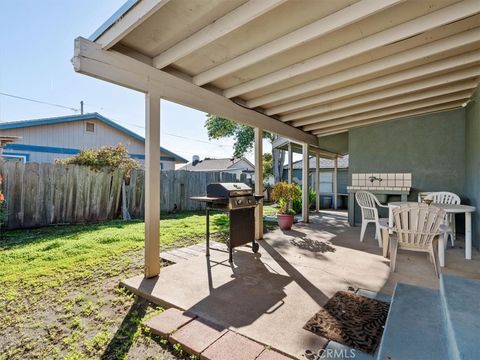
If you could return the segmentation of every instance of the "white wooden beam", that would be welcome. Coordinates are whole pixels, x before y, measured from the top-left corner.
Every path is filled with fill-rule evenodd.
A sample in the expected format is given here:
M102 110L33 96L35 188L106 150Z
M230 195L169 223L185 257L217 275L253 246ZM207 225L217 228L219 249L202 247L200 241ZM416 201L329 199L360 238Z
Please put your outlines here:
M326 121L333 120L353 115L391 107L399 105L406 104L423 100L430 99L459 92L476 89L477 84L473 84L470 82L465 83L457 83L451 86L436 88L421 92L417 92L402 96L400 96L378 101L371 104L364 104L335 111L292 122L292 125L297 127L320 123Z
M459 91L472 88L478 86L480 79L476 78L471 79L471 70L467 69L422 80L420 80L395 87L373 92L332 103L325 104L315 107L288 114L281 117L281 121L290 121L327 113L330 113L360 105L379 101L385 99L390 99L405 95L406 97L410 94L417 92L421 93L439 90L443 90L445 93ZM467 77L463 78L463 74Z
M95 42L101 45L104 50L108 50L142 23L158 10L169 2L171 0L143 0L138 2L125 14L117 20L114 24L95 40Z
M316 212L320 212L320 157L318 153L315 156L315 163L316 167L315 178L315 184L316 202Z
M255 156L255 195L263 195L263 134L263 130L260 128L254 128L255 140L254 148ZM258 240L263 238L263 200L255 209L255 239Z
M323 18L254 49L199 74L193 78L193 82L198 85L203 85L247 67L267 58L275 55L337 30L400 2L400 0L380 0L376 1L362 0Z
M462 47L467 46L471 44L480 43L480 27L423 45L370 62L309 81L250 100L245 104L251 108L256 107L275 102L281 101L310 92L317 91L345 82L350 82L355 79L363 78L389 70L394 71L396 67L403 66L418 60L427 60L433 56ZM275 115L274 109L268 109L264 112L269 115Z
M343 129L345 130L339 130L333 131L326 133L317 134L317 135L319 138L327 136L329 136L342 133L348 132L348 129Z
M96 44L83 38L76 38L75 43L75 53L73 61L75 71L139 91L159 94L162 98L205 112L214 114L254 127L258 127L299 142L306 142L312 145L318 145L316 137L258 112L243 107L216 93L195 85L185 80L112 50L106 51Z
M160 234L159 230L160 224L160 130L160 98L156 95L147 93L145 111L146 115L145 126L145 223L145 256L144 277L149 278L159 275L160 271Z
M439 104L452 102L470 98L473 90L456 93L414 102L368 112L362 113L333 120L320 122L303 127L306 131L319 130L324 128L328 128L333 126L342 125L362 120L366 120L378 117L386 116L407 111L439 105Z
M464 18L474 14L480 11L480 1L476 0L466 0L441 9L434 12L406 22L388 29L363 38L306 60L256 78L224 90L224 96L231 98L275 84L284 80L310 72L333 64L392 43L406 39L432 29Z
M357 95L386 88L392 88L397 84L402 85L407 82L418 81L423 82L423 79L449 71L454 71L467 66L479 63L479 58L480 50L475 51L441 60L372 79L333 90L277 106L271 109L276 113L288 112L312 106L316 106L330 102L336 101ZM471 73L470 78L478 75L478 66L469 70ZM455 76L451 76L450 80L455 82ZM463 72L461 76L466 76ZM463 79L461 77L456 80Z
M333 183L333 207L335 210L339 207L337 206L338 200L338 158L335 158L334 161Z
M319 130L314 132L319 137L331 135L348 131L355 128L375 124L392 120L399 120L401 119L415 116L426 115L433 113L451 110L462 107L465 101L461 100L455 102L442 104L422 109L417 109L396 114L388 116L365 120L351 123L346 125L338 126L334 126L330 128L326 129Z
M293 158L292 143L290 142L288 142L288 182L290 185L293 181Z
M253 20L285 2L287 0L251 0L208 25L189 37L181 41L157 56L153 60L153 65L157 68L162 68L184 57L209 44Z
M310 150L308 144L304 143L302 147L302 205L302 217L304 222L307 223L309 222L309 203L308 205L309 199L309 156Z

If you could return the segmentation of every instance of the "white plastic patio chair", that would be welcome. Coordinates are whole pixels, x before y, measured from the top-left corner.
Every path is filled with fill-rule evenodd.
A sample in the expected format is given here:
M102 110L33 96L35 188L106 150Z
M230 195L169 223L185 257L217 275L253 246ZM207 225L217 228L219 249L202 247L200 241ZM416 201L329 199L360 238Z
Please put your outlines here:
M388 208L388 206L382 205L378 200L375 195L369 192L365 191L360 191L355 194L356 200L361 209L362 219L361 232L360 237L360 241L363 242L365 232L368 224L371 223L375 223L376 228L375 233L375 239L377 239L380 247L383 247L380 225L380 221L384 222L389 220L387 219L379 219L378 211L377 206L381 207Z
M443 204L460 204L461 200L459 196L454 193L448 192L430 192L424 199L432 200L432 203ZM454 242L456 238L455 214L451 213L447 213L445 218L446 226L447 224L446 232L450 238L451 244L453 248ZM444 245L447 246L447 240Z
M393 209L393 215L395 220L394 233L390 239L390 260L391 272L395 272L397 250L402 249L420 252L426 252L434 266L437 277L439 276L433 243L434 238L439 235L444 231L443 226L445 211L442 209L422 203L416 204L409 203Z

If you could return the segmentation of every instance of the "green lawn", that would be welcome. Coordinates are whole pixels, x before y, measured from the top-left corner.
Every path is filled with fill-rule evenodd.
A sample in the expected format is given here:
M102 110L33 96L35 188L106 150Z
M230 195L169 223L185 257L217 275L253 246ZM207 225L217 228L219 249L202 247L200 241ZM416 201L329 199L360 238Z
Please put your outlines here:
M162 310L118 287L119 280L142 273L144 238L144 223L139 221L114 221L102 224L63 226L6 232L0 244L0 329L0 359L50 358L87 359L102 357L106 359L141 358L177 359L186 357L181 349L169 346L167 342L148 333L140 324L145 319ZM204 241L205 231L205 218L203 213L181 213L172 215L162 215L161 226L161 248L165 250ZM211 216L211 235L217 240L225 239L228 228L228 217L219 213Z

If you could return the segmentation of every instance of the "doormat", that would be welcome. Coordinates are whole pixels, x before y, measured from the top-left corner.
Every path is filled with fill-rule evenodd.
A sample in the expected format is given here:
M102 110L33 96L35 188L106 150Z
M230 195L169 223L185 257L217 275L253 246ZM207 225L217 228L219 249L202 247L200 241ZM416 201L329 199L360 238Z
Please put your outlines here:
M339 291L330 299L322 309L318 312L305 324L304 329L326 338L359 350L368 353L374 353L381 339L383 332L389 309L389 303L372 299L349 292Z

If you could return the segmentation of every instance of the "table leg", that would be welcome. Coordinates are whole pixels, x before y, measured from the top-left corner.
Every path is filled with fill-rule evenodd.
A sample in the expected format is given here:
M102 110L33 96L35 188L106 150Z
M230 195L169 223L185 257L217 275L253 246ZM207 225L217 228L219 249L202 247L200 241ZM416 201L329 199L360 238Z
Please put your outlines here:
M382 233L383 247L383 256L386 258L390 257L389 256L389 230L387 229L382 229L383 235Z
M209 215L209 210L207 207L206 212L206 256L209 256L210 254L210 248L209 244L210 236L210 232Z
M393 234L393 229L392 231L393 225L393 211L392 206L390 206L388 207L389 215L388 225L390 229L388 231L389 234Z
M438 254L440 268L445 266L445 248L444 244L448 239L448 234L446 233L442 234L441 233L438 237Z
M466 211L465 216L465 257L467 260L471 260L472 256L472 230L471 213Z

